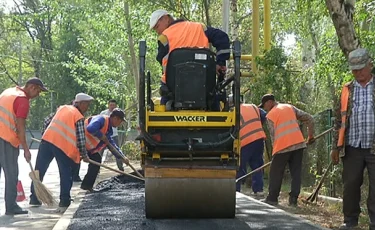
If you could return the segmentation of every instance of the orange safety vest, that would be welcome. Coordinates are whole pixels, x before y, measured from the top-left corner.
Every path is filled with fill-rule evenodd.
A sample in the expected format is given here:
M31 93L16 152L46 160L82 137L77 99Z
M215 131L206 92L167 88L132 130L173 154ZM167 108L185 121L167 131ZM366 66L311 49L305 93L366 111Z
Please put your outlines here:
M209 48L209 42L207 37L205 34L204 24L203 26L201 23L194 22L185 21L179 22L170 26L166 29L164 31L162 36L166 36L167 41L162 42L165 46L167 42L169 46L169 52L162 60L163 73L161 81L166 84L166 69L168 61L168 57L171 52L177 48L190 47Z
M300 129L293 106L286 104L278 104L267 114L267 118L273 122L274 126L274 136L273 155L291 146L304 142L304 138Z
M345 135L347 110L349 98L349 83L345 84L342 90L341 97L341 127L339 131L339 135L338 140L337 147L341 147L344 146L345 139Z
M263 130L260 118L260 112L258 108L254 105L252 104L241 104L240 111L241 114L240 119L240 135L241 147L242 147L259 139L264 139L267 137L266 136Z
M96 149L100 141L98 138L88 132L86 128L90 122L93 117L88 117L90 118L85 119L85 127L86 145L86 149L89 151L95 149L96 151L94 152L97 152L101 150L107 146L105 144L100 147L101 148ZM109 128L109 116L105 115L96 115L104 117L105 120L104 125L100 130L100 132L104 135L106 134Z
M18 148L20 144L19 138L17 134L16 121L16 115L14 111L14 102L17 97L27 97L24 91L18 87L15 87L4 90L0 95L0 130L1 130L0 134L0 138L10 143L14 147Z
M44 133L42 139L54 145L66 154L70 158L76 163L80 163L80 153L77 147L76 126L76 122L84 118L80 111L76 107L72 105L63 105L58 108L56 113L51 122Z

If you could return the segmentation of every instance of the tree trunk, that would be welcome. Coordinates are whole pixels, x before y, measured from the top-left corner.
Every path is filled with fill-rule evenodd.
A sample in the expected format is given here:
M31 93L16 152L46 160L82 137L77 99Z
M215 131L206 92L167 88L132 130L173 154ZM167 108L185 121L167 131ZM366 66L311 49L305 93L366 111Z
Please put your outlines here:
M211 22L209 13L209 9L210 5L208 1L209 0L203 0L204 12L205 13L206 25L209 27L211 27Z
M335 27L338 38L339 45L345 56L348 57L349 53L360 46L360 42L355 32L353 22L354 8L356 0L325 0L326 4Z
M238 37L238 24L237 15L238 9L237 4L237 0L231 0L231 7L230 5L231 13L231 41L233 41L237 39Z
M138 64L138 60L137 60L134 48L134 40L133 40L131 24L129 10L129 6L127 2L128 1L124 1L124 11L125 15L126 29L128 37L129 48L131 59L132 65L132 70L135 84L137 99L136 101L138 101L139 97L139 79Z

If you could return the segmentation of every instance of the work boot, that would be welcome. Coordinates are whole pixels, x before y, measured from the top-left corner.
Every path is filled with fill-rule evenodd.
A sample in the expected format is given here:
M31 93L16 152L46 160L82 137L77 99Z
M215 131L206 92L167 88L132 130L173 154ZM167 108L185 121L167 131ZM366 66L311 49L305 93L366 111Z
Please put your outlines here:
M268 196L267 198L260 200L261 202L269 204L274 206L278 205L278 201L277 200L275 201L269 200Z
M290 196L289 199L289 206L292 206L297 207L298 203L298 199L299 198L295 197Z
M74 178L73 176L73 182L82 182L82 180L79 176L75 176Z
M89 188L81 185L80 188L83 190L90 191L88 192L93 192L94 191L93 188Z
M31 206L38 207L42 205L42 204L39 200L31 198L29 202L30 207Z
M348 230L355 229L358 225L358 223L353 222L350 222L342 224L339 228L341 230Z
M66 207L66 208L70 206L72 200L73 201L72 199L71 199L69 200L60 200L59 205L59 207Z
M260 192L252 192L251 195L257 197L264 197L264 195L265 195L263 191L258 191Z
M6 215L19 215L28 214L28 211L27 210L23 210L22 208L17 205L12 209L10 210L6 210L5 216Z

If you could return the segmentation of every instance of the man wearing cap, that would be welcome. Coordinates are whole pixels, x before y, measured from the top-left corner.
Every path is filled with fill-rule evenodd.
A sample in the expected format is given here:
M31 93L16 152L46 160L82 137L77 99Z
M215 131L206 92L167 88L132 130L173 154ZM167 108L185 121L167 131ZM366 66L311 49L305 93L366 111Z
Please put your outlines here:
M71 202L70 192L72 185L72 170L80 162L81 158L86 162L88 162L88 158L86 148L86 143L84 123L84 115L87 111L91 102L94 98L84 93L78 93L75 98L74 105L63 105L58 108L55 115L43 134L41 142L39 146L35 169L39 171L40 180L42 181L51 161L55 158L59 168L60 182L60 199L58 212L64 212ZM35 195L33 183L31 185L30 205L40 206L41 204Z
M162 98L161 103L164 104L167 102L167 98L163 94L163 88L166 88L166 77L165 72L168 60L168 56L174 49L184 47L196 47L209 48L209 42L217 49L216 66L216 71L218 75L226 72L226 60L228 60L230 56L230 44L228 35L222 30L206 26L200 23L186 21L182 19L175 20L167 11L160 9L152 12L150 19L150 28L156 31L159 36L158 39L158 53L156 58L163 68L163 73L161 81L162 82L161 89Z
M125 119L125 113L121 109L115 108L110 114L110 116L102 115L98 115L90 117L85 120L86 134L86 148L89 153L89 158L94 161L101 163L101 156L99 152L103 149L108 146L110 151L114 154L116 158L121 159L125 164L129 164L129 161L124 155L115 142L112 137L113 133L113 127L119 127ZM88 170L83 180L81 185L81 189L87 190L91 192L97 176L99 171L99 166L91 164L89 164ZM112 145L116 150L112 149L110 145Z
M343 194L343 205L344 223L339 229L350 229L358 226L358 220L361 210L360 206L361 194L361 187L363 180L364 169L367 168L369 181L369 192L367 202L368 213L370 218L370 229L375 230L375 147L375 135L375 109L374 104L375 100L374 77L371 71L373 67L372 61L367 50L362 48L359 48L349 53L348 61L350 69L354 77L354 80L345 84L341 93L341 100L336 107L336 113L335 126L332 145L331 157L334 164L338 164L340 157L343 163L343 171L342 178L344 187Z
M300 193L301 181L301 176L303 153L304 148L306 148L306 144L302 133L300 129L298 121L300 121L307 125L308 131L308 143L314 143L314 128L313 117L309 114L289 104L277 103L273 94L267 94L262 97L261 103L259 106L268 112L267 115L267 121L271 140L273 144L272 161L269 174L269 187L268 196L263 201L272 205L277 205L284 172L286 165L288 164L292 180L291 181L291 191L289 194L289 205L293 206L297 206L297 200Z
M105 115L110 116L111 112L116 108L117 108L117 101L114 99L112 99L108 101L108 109L105 110L100 113L100 115ZM113 139L117 146L119 146L119 140L117 127L112 127L113 132L112 139ZM124 171L124 168L122 159L118 158L116 158L116 163L119 170ZM100 151L101 156L103 156L104 150L106 149L102 148L104 149Z
M26 214L29 212L21 209L16 202L17 192L18 172L19 174L18 166L19 146L21 145L24 151L24 156L27 162L30 162L31 158L31 154L26 141L25 131L26 127L26 121L30 108L29 100L38 97L41 91L47 91L42 81L37 78L31 78L26 82L25 86L21 87L16 86L5 90L0 94L0 172L3 168L5 177L5 197L6 215L13 215Z

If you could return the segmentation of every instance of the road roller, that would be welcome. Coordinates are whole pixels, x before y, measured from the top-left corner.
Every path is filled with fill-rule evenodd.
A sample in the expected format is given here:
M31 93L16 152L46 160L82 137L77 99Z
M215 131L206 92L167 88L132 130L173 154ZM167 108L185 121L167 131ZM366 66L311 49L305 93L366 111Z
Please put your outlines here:
M160 104L160 98L151 98L151 73L145 70L146 63L146 41L139 41L140 72L139 97L139 122L140 134L137 138L140 142L142 153L142 166L145 178L145 212L146 218L235 218L236 197L235 182L237 169L239 164L240 144L239 135L240 123L240 67L241 47L238 41L233 42L230 49L234 59L234 74L221 79L216 76L216 54L209 49L203 48L178 48L170 52L166 69L166 85L160 88L161 94L167 99L166 103ZM232 91L234 100L234 108L228 109L226 95L228 88Z

